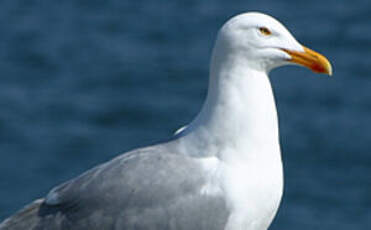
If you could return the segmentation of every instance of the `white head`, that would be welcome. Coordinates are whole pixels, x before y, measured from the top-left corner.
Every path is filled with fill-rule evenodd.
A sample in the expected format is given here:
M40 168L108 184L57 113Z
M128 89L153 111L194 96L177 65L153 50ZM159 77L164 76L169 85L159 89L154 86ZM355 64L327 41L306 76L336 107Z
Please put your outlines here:
M331 66L327 59L321 55L301 45L281 23L270 16L260 13L247 13L235 16L226 23L223 26L219 32L216 44L219 54L221 51L225 55L232 55L237 57L241 60L245 60L245 64L256 70L269 72L272 69L279 66L290 64L297 64L305 66L318 73L325 73L331 75L332 71Z

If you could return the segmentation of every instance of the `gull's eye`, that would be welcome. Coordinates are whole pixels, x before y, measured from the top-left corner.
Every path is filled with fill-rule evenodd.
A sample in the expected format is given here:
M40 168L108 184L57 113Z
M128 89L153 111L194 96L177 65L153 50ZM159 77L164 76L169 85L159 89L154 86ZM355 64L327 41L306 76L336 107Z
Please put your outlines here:
M272 34L272 33L268 28L264 27L260 27L259 30L261 33L262 34L266 36L268 36Z

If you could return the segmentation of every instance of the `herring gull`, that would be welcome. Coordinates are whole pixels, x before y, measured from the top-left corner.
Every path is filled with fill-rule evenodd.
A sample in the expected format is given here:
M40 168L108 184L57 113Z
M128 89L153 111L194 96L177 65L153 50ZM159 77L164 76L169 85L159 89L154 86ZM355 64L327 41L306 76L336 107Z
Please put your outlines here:
M267 230L279 206L283 190L283 177L276 107L268 75L273 68L289 64L296 64L304 66L318 73L332 74L331 65L325 57L301 45L280 22L269 16L261 13L252 12L235 16L224 24L218 33L212 55L210 66L208 94L202 109L196 118L187 126L178 131L171 141L130 151L92 169L54 188L43 198L35 201L0 223L0 230L17 230L21 229L40 230L100 230L104 229L129 230Z

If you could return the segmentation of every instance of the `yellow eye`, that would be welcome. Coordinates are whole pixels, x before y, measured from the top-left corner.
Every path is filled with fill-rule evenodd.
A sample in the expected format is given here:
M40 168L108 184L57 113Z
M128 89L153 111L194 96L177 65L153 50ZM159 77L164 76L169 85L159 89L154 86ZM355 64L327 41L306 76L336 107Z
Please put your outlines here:
M259 30L263 35L268 36L272 34L272 33L268 28L264 27L260 27Z

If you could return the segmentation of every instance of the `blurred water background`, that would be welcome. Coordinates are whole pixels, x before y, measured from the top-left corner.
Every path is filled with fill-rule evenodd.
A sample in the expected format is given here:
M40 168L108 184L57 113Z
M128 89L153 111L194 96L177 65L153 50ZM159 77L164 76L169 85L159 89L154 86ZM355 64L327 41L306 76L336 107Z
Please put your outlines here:
M363 0L342 1L334 0L234 0L230 1L174 0L170 1L148 0L76 0L72 1L2 0L0 5L0 216L3 219L34 199L44 196L52 187L74 176L125 151L165 139L178 128L192 120L199 110L206 95L209 57L217 31L224 22L233 15L247 11L260 11L271 14L283 22L300 42L326 55L333 62L334 74L332 78L316 75L303 68L287 67L276 70L271 73L280 118L281 140L285 172L285 192L279 213L270 229L330 230L370 229L371 225L371 115L371 3Z

